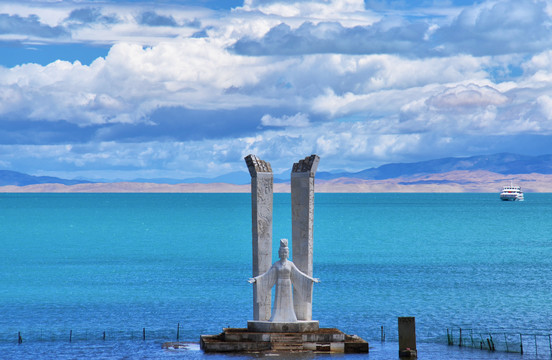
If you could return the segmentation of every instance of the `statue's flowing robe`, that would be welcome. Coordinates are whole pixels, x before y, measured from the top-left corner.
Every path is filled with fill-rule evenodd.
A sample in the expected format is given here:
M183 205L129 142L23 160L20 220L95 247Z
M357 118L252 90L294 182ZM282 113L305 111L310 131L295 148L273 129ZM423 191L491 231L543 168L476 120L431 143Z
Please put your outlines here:
M293 304L293 298L292 285L297 290L300 297L305 301L311 301L312 297L313 283L313 279L300 271L291 261L282 262L278 261L265 273L256 277L256 283L257 299L265 299L269 294L272 287L276 284L274 303L271 316L270 321L275 322L297 322Z

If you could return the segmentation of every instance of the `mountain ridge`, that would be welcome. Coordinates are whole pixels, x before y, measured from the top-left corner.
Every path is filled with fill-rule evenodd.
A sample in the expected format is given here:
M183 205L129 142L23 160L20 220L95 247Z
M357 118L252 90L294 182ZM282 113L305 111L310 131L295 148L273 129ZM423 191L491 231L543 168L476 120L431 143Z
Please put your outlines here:
M552 174L552 154L533 156L506 153L466 157L449 157L410 163L391 163L374 168L370 168L356 172L341 172L335 173L324 171L319 172L315 175L317 180L329 181L339 179L378 180L384 180L427 175L448 173L456 171L488 171L493 173L505 175L524 174ZM169 184L173 185L180 184L202 184L225 183L235 185L245 185L250 183L250 173L237 171L212 178L198 177L183 179L172 179L168 178L148 179L142 178L128 181L111 181L111 182ZM41 184L56 184L71 185L110 182L108 181L70 180L44 176L35 176L8 170L0 170L0 187L9 185L22 186ZM274 183L289 183L289 171L274 175Z

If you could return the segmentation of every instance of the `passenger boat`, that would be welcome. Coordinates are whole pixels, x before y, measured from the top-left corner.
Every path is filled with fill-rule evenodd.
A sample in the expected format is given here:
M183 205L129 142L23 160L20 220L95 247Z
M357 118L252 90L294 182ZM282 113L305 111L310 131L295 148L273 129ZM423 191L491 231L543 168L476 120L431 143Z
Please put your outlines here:
M500 199L504 201L524 201L524 195L522 191L520 186L517 186L511 185L509 186L504 186L502 191L500 194Z

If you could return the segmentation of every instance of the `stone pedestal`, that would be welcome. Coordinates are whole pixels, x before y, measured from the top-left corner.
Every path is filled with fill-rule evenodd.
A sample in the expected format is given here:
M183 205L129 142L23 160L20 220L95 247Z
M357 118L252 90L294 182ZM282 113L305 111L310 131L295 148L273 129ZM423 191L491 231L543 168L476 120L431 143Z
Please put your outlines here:
M319 321L309 321L287 322L254 321L248 321L248 331L253 332L281 333L298 333L318 331L319 329Z
M293 261L299 270L312 277L313 275L313 232L314 210L314 178L320 158L316 155L311 155L293 165L291 176L292 233L292 251ZM312 320L312 296L310 301L303 301L294 289L294 309L298 320L302 320L307 321Z
M248 155L245 159L251 178L252 223L252 254L253 258L252 277L262 274L269 270L272 264L272 235L273 201L273 175L270 163L259 159L254 155ZM264 299L256 299L256 288L257 284L253 284L253 319L262 321L271 319L271 298L270 294Z
M331 328L321 328L316 331L298 332L252 332L247 329L235 328L226 328L221 334L215 335L202 335L200 339L200 346L203 351L207 353L295 353L299 352L316 353L369 353L369 348L368 343L356 335L347 335L337 329Z
M399 317L398 320L399 344L399 357L417 357L416 340L415 321L415 317Z

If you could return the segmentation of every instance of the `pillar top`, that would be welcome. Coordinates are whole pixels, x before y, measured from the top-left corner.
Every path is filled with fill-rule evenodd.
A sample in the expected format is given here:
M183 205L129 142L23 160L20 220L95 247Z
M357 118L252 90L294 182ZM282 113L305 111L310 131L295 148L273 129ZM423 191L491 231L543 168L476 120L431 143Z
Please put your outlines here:
M256 177L257 173L272 173L272 171L270 163L266 161L259 159L256 155L250 154L244 158L249 171L251 177Z
M314 155L309 156L304 159L303 159L298 162L293 164L292 173L309 173L310 178L315 176L315 175L320 158L318 155L312 154Z

